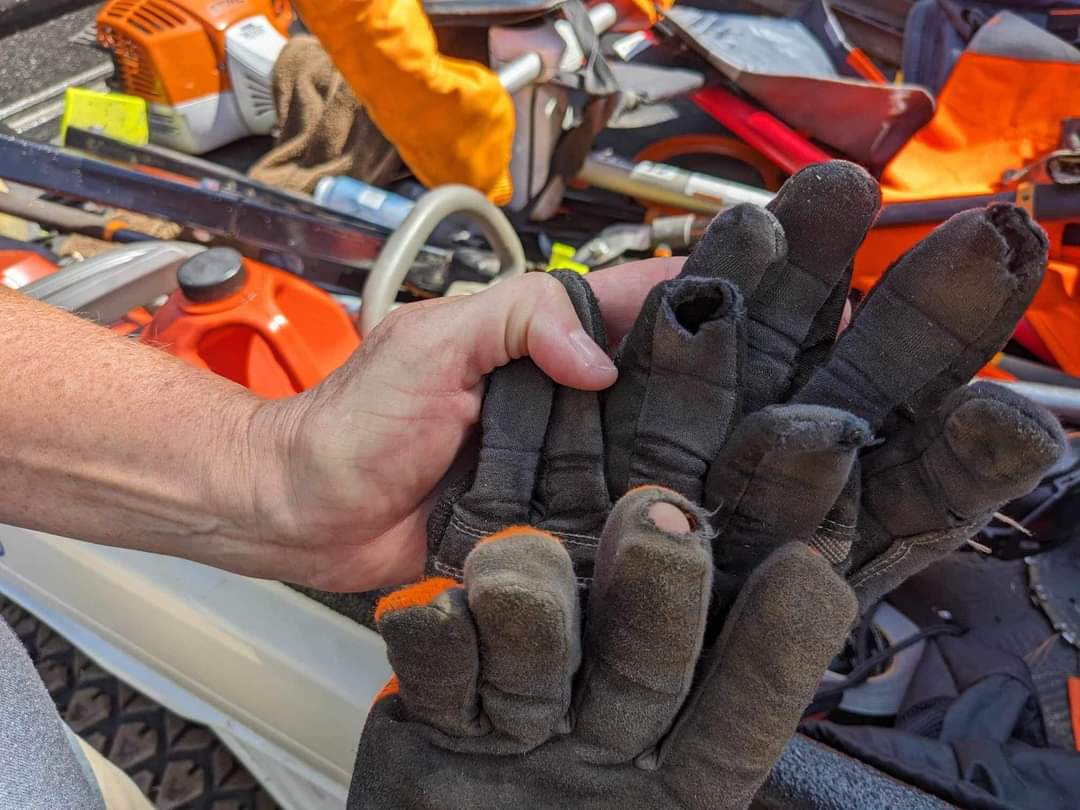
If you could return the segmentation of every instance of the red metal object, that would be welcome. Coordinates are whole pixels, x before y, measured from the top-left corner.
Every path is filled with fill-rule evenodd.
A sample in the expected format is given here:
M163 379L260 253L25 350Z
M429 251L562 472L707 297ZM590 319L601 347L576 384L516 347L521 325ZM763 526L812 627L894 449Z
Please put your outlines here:
M749 103L726 89L714 86L701 89L693 93L691 97L695 104L719 123L757 150L785 171L792 174L808 165L828 161L833 157L813 144L770 113Z
M1068 682L1067 686L1074 737L1075 750L1080 751L1080 677L1070 676Z

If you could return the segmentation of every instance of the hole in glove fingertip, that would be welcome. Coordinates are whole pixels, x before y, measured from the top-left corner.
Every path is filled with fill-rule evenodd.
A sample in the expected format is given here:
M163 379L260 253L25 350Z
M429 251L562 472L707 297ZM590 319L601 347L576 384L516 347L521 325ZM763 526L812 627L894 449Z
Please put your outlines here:
M688 534L691 530L690 517L673 504L666 502L654 502L647 508L647 515L653 524L662 531L673 534Z
M986 218L1002 238L1006 246L1005 262L1010 272L1017 276L1022 280L1040 276L1047 258L1048 240L1046 233L1023 209L1010 203L990 205L986 210Z
M674 534L687 534L698 531L701 527L707 525L706 516L702 510L678 492L665 486L650 483L635 486L616 502L611 513L620 517L631 516L636 520L649 526ZM675 519L675 512L679 515L681 519ZM669 525L679 529L667 529ZM656 518L656 514L660 515L660 522ZM683 521L688 528L683 529Z
M706 324L722 320L739 318L743 310L742 297L734 286L723 280L694 277L686 277L668 282L665 286L664 307L666 316L684 332L691 336L698 334Z

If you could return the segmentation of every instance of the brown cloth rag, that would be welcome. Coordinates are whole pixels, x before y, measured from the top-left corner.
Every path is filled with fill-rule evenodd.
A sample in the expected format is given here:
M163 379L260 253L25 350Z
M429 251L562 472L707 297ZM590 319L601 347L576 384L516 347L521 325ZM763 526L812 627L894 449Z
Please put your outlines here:
M250 177L261 182L295 191L311 193L320 177L346 175L376 185L384 185L406 176L407 172L394 147L375 126L317 39L309 35L298 35L289 40L273 69L272 83L280 130L274 147L251 168Z

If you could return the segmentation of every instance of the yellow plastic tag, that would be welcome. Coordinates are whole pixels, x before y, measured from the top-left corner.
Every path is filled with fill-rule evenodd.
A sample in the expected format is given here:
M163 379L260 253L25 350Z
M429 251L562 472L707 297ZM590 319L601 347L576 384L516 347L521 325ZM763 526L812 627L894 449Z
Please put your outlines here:
M576 251L572 246L557 242L552 245L551 255L546 268L547 271L560 270L569 270L582 275L589 273L589 268L587 265L574 261L573 257Z
M144 99L119 93L100 92L79 88L68 88L65 94L65 107L61 125L61 143L65 142L68 127L74 127L103 135L135 145L141 146L149 143L148 105Z

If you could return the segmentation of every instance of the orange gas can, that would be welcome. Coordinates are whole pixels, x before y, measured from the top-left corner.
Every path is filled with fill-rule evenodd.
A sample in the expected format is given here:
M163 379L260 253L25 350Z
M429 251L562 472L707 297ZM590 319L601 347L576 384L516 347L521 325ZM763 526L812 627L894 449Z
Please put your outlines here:
M268 398L290 396L313 386L342 364L359 345L358 331L342 307L328 294L296 276L249 259L230 248L213 248L184 261L178 272L179 288L156 314L143 333L142 341L159 346L192 364L227 377Z

